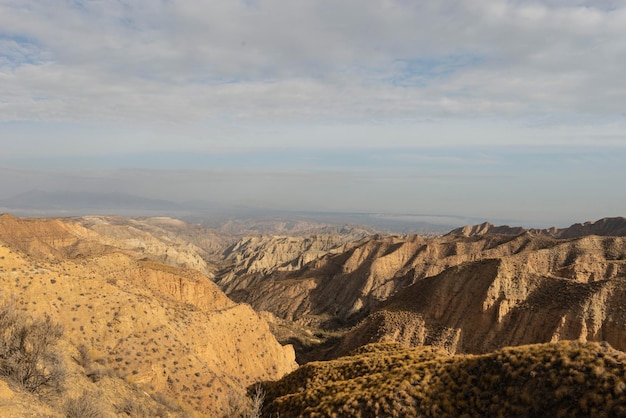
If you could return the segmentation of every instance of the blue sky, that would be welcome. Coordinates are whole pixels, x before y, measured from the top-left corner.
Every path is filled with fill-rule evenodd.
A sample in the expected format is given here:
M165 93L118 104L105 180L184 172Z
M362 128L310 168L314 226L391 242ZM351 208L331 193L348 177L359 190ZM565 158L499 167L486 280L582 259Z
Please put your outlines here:
M173 200L202 199L276 209L450 214L487 219L510 219L526 225L556 225L626 214L626 196L621 192L626 171L626 95L626 4L622 1L521 1L472 0L456 1L264 1L124 0L70 1L0 0L0 199L31 189L119 191Z

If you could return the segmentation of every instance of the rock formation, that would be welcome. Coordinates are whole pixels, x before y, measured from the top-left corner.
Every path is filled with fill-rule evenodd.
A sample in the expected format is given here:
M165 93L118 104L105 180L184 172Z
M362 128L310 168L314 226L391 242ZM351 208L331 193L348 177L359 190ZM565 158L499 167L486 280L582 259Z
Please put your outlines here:
M297 236L248 236L241 239L227 249L224 253L225 258L220 272L217 276L216 281L224 291L228 294L247 288L258 283L273 272L298 270L306 264L326 254L345 251L347 245L363 237L363 231L349 228L338 229L323 228L319 230L313 230L314 234L303 237ZM334 234L317 234L317 232L338 232Z
M358 229L326 230L305 236L247 236L237 240L214 230L168 218L89 217L65 219L22 219L0 214L0 293L33 316L48 314L65 327L63 342L71 360L80 346L87 347L97 366L153 395L141 402L150 411L158 397L172 399L182 413L216 416L232 413L232 405L245 399L246 389L257 382L276 380L297 367L292 346L281 346L270 331L266 317L284 342L297 336L305 344L323 344L323 350L301 358L334 358L356 351L356 355L326 363L311 363L277 383L265 385L268 395L267 413L293 414L435 414L530 414L536 412L535 394L525 374L545 372L539 386L560 400L547 408L555 413L623 413L623 389L608 390L603 375L573 360L595 356L603 360L597 364L615 384L623 363L602 363L622 355L594 342L603 341L620 350L626 350L626 219L608 218L564 228L538 230L485 224L457 229L444 236L369 235ZM494 409L499 402L482 400L483 394L465 399L466 389L442 395L441 387L490 368L497 371L483 386L492 396L513 398L523 408ZM0 378L0 400L19 409L25 405L19 391ZM379 375L391 365L419 370L418 375ZM497 383L495 376L507 376L523 388L520 395ZM588 386L581 392L570 384L582 378L602 385L597 393ZM561 360L542 369L540 359L548 355ZM533 343L550 343L538 348L505 348ZM112 379L108 384L124 392L125 385ZM559 394L549 382L566 386ZM45 404L40 413L56 416ZM607 409L598 409L600 397L607 402ZM353 387L353 396L339 389ZM574 396L579 403L567 410Z
M195 269L199 271L208 277L213 278L218 269L217 265L221 260L221 254L233 242L234 238L214 230L167 217L131 218L112 216L87 216L80 218L72 218L71 220L99 234L99 240L117 248L130 250L152 260L170 265Z
M146 392L171 397L191 411L200 411L211 416L219 416L226 410L230 399L243 397L248 386L256 382L276 379L295 368L293 348L280 346L271 333L267 324L249 306L237 304L228 299L215 284L197 271L163 264L143 259L145 253L117 247L114 241L80 225L60 220L22 219L4 215L0 219L0 289L5 297L14 297L19 306L33 315L48 314L64 326L66 339L75 347L85 345L102 365L143 388Z
M453 352L484 352L504 346L572 339L595 341L607 340L618 349L626 349L626 321L622 306L626 296L626 237L592 235L568 239L560 239L525 231L517 235L491 234L465 236L453 235L431 238L419 237L373 236L347 247L345 251L326 254L295 271L274 273L232 295L236 300L249 302L256 310L266 310L281 318L307 325L323 326L332 329L342 325L351 325L364 318L363 322L346 336L338 353L344 353L365 343L388 339L413 345L438 344Z
M626 295L626 266L623 262L607 263L613 267L597 266L598 273L590 273L588 264L583 273L571 275L571 270L560 276L555 274L563 271L539 271L528 268L527 260L518 260L514 257L499 258L466 263L447 269L438 275L420 280L390 298L360 324L347 334L335 354L339 354L373 341L391 340L414 346L435 345L444 347L451 352L472 353L484 353L498 348L533 343L565 340L606 341L616 348L626 351L626 311L622 308ZM618 245L625 245L621 237Z

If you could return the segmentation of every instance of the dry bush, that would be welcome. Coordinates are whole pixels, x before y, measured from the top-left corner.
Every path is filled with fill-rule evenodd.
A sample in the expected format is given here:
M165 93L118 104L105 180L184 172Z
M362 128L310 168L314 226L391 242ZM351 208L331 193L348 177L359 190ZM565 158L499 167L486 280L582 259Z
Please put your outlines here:
M85 369L89 367L93 361L93 358L88 347L84 344L80 344L77 348L78 352L78 356L73 358L77 363Z
M68 399L65 404L65 413L67 418L100 418L105 416L101 402L99 401L97 397L91 394L84 392L81 396L75 399Z
M141 405L134 400L130 398L126 398L118 405L116 407L118 413L133 417L149 417L157 415L153 414Z
M259 418L261 415L262 408L265 396L265 393L260 385L256 385L249 396L250 396L251 405L250 406L250 411L247 418Z
M99 367L93 363L99 360L95 360L93 355L90 349L84 344L82 344L77 347L78 352L78 356L73 359L85 370L85 374L91 381L95 383L99 381L106 376L111 376L113 372L111 370Z
M224 418L257 418L261 417L261 412L265 395L264 391L260 385L255 385L250 391L247 397L231 392L229 393L228 402L224 415Z
M128 396L114 406L118 416L128 416L136 418L149 418L183 417L188 416L171 400L166 400L162 394L154 396L149 395L137 387L134 387L134 396ZM150 396L151 400L156 402L156 405L146 401L146 396ZM168 405L163 404L162 402L168 403Z
M105 377L110 377L115 375L114 371L110 369L101 367L91 367L85 371L85 375L94 383L97 383Z
M0 374L17 383L30 392L37 392L44 388L59 388L63 382L65 371L61 358L56 348L56 344L63 333L62 326L53 322L47 314L44 319L36 318L31 318L17 309L15 301L11 300L2 304L0 308Z
M150 396L152 399L163 407L168 411L179 413L177 412L184 412L180 406L176 401L176 400L171 398L165 394L161 392L151 393Z

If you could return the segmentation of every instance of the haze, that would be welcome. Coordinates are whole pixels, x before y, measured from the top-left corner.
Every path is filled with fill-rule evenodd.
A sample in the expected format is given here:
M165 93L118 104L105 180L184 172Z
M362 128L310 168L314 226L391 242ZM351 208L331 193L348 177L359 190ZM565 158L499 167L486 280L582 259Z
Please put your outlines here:
M452 215L486 219L507 219L529 226L552 226L625 214L626 198L622 190L626 172L626 83L622 80L626 61L626 6L620 1L347 1L124 1L0 0L0 200L31 190L121 192L149 198L206 201L268 209Z

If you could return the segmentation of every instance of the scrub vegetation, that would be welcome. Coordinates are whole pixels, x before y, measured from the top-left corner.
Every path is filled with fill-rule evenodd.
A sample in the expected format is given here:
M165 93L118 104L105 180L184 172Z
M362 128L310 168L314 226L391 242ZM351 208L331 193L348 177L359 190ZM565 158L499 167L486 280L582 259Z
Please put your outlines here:
M443 350L432 347L405 348L395 343L379 343L365 346L348 356L331 361L309 363L280 380L265 385L266 399L263 416L360 417L399 417L410 416L433 417L452 416L459 417L482 416L506 417L511 416L624 416L626 412L626 355L603 343L564 342L531 345L508 348L484 355L449 355Z

